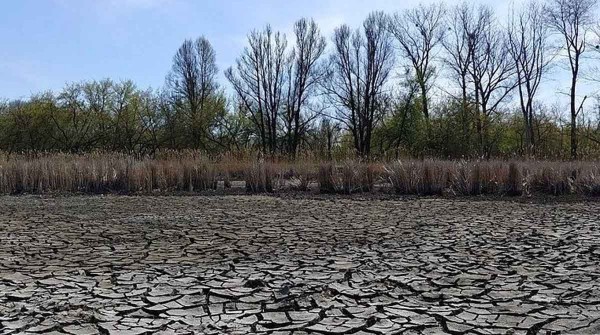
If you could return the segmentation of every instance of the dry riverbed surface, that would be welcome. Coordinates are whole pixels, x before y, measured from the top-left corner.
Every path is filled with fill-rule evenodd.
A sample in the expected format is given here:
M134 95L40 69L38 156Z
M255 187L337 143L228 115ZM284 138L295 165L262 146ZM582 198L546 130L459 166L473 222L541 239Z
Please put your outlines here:
M266 333L281 334L396 334L475 333L479 334L600 333L600 205L591 202L537 203L435 199L402 200L316 199L291 199L255 196L195 197L0 197L0 334L24 333L113 334L181 333L220 334Z

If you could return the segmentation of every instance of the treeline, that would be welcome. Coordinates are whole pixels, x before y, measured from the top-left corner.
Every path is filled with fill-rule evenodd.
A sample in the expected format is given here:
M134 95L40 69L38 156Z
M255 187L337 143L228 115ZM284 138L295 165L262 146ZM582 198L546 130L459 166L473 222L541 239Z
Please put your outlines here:
M585 108L594 97L580 97L579 86L583 80L593 84L594 57L599 51L595 0L547 0L543 2L532 1L511 10L508 18L499 18L491 8L465 3L449 7L441 3L424 5L393 14L372 12L360 27L339 26L330 38L323 35L316 22L303 18L294 24L292 37L267 27L248 34L247 45L233 66L225 70L226 86L219 82L215 51L207 39L186 40L177 51L163 88L156 90L139 89L132 81L91 81L69 84L59 92L46 92L26 99L0 102L0 150L8 152L59 152L81 153L99 150L151 156L161 150L200 150L212 155L235 151L259 151L266 155L281 155L293 158L304 151L327 159L342 156L481 158L516 156L555 158L597 157L600 152L600 124L594 108ZM557 73L569 75L565 87L568 106L540 100L540 85Z

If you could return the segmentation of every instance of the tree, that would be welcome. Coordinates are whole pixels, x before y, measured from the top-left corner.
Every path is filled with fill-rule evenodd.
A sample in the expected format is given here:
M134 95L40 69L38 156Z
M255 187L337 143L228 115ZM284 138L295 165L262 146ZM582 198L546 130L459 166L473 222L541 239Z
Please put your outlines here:
M36 152L49 150L53 149L53 145L52 140L49 135L52 131L52 126L48 121L48 113L56 107L54 97L49 93L35 95L27 100L19 100L4 104L0 104L0 131L1 149L11 153L17 151Z
M306 133L310 124L319 114L314 112L315 105L311 106L311 98L315 95L318 84L323 78L324 74L323 68L319 61L325 50L326 42L314 20L301 19L294 24L294 31L296 44L289 57L290 59L287 70L287 80L286 107L283 116L285 147L286 152L295 157L301 140Z
M577 86L581 69L582 54L586 51L586 44L588 35L594 23L594 10L597 4L597 0L548 0L544 10L549 27L562 38L562 47L566 53L571 76L569 96L570 100L570 154L572 159L577 159L578 153L577 118L585 101L585 97L578 107Z
M472 140L471 137L473 116L471 115L474 109L472 99L474 96L470 71L475 46L473 42L472 34L475 30L474 25L476 25L475 14L474 9L465 2L454 7L447 19L447 23L449 30L443 42L445 52L444 63L449 70L453 79L457 81L459 89L459 95L454 97L460 103L459 117L462 141L460 143L463 154L468 154Z
M193 40L185 40L174 57L171 71L167 78L167 85L169 96L173 105L175 113L179 114L178 121L183 123L181 128L184 132L186 143L194 149L207 149L211 138L211 131L216 118L225 112L225 100L217 82L218 69L216 65L216 54L209 41L203 37Z
M474 123L477 139L478 155L489 157L495 140L490 136L491 122L498 118L501 105L516 86L516 82L514 78L515 66L508 54L507 34L498 26L492 10L484 5L476 9L464 3L454 8L451 17L449 38L444 41L444 47L446 51L446 64L459 84L460 94L461 120L464 143L467 147L471 142L469 134L470 126Z
M532 0L517 13L512 12L509 19L508 30L508 49L515 65L519 98L519 104L523 118L525 133L525 152L529 154L533 153L535 148L534 115L534 100L545 73L550 63L547 41L548 33L547 27L543 19L543 7L536 1Z
M2 116L8 111L9 107L9 103L8 101L4 99L0 99L0 116Z
M49 114L55 129L51 135L58 144L58 149L76 153L88 151L102 144L108 133L109 108L112 98L112 82L107 80L82 83L68 84L58 96L56 108L51 108Z
M405 80L395 89L390 100L390 107L378 128L376 134L378 141L380 153L384 154L392 152L394 158L398 159L402 153L402 149L417 155L422 154L416 134L423 130L421 124L424 117L420 109L419 86L413 77L405 76Z
M313 151L319 153L321 158L329 160L333 160L333 150L339 141L340 133L340 125L330 118L328 117L321 117L320 120L319 125L316 130L315 128L313 140L314 144Z
M249 148L253 145L252 140L254 133L253 125L251 121L243 111L243 106L239 106L230 113L225 114L223 117L219 119L216 135L221 143L223 144L224 148L227 152L240 151L246 148Z
M335 113L335 118L344 124L352 134L355 151L361 156L369 156L371 148L371 139L375 125L381 119L386 98L385 89L389 79L391 70L394 64L393 46L387 25L385 14L381 12L375 12L370 14L363 24L363 30L352 31L348 26L343 25L335 30L333 39L334 49L329 62L328 78L324 82L324 88L332 103Z
M261 149L264 154L275 154L278 147L278 120L285 102L284 88L289 59L286 54L287 41L285 35L274 31L268 26L262 31L253 31L248 37L248 45L244 50L242 56L237 59L235 68L230 68L226 71L225 75L232 85L241 108L251 120L258 136Z
M589 57L591 61L595 62L593 66L588 67L586 72L584 75L584 79L591 82L596 83L600 82L600 78L598 74L600 70L600 66L598 66L598 62L600 59L600 21L595 22L594 26L591 32L592 38L592 42L588 43L588 47L591 47L590 51L594 53Z
M160 106L161 100L158 93L157 93L149 89L144 91L138 92L137 99L139 106L138 116L141 122L140 126L140 131L143 132L140 142L140 153L154 155L163 142L164 126L164 121L162 118Z
M471 45L471 64L469 68L469 73L475 89L475 115L478 138L479 154L486 157L490 157L494 139L490 138L490 123L507 97L517 85L514 77L515 71L515 64L508 55L509 49L507 35L498 26L495 20L493 11L486 7L480 7L475 18L475 24L471 25L472 30L467 32L467 36Z
M110 107L111 112L112 134L111 139L112 151L124 151L129 153L133 153L137 144L139 134L136 130L136 122L135 107L133 101L135 93L135 85L130 81L126 81L119 84L113 85L112 89L114 93L114 100Z
M435 74L435 68L433 63L435 59L437 49L443 40L446 31L444 18L445 14L445 8L442 3L425 6L421 4L412 9L408 9L401 13L396 13L390 20L389 29L398 42L401 56L408 59L413 70L414 77L420 89L422 110L427 124L427 131L430 131L429 126L430 113L429 110L429 100L428 93L432 86Z
M132 154L154 153L158 145L158 129L160 122L158 119L158 109L155 98L150 91L139 91L131 81L124 81L113 86L114 96L114 100L111 107L111 127L113 134L111 138L112 146L112 151L121 151Z

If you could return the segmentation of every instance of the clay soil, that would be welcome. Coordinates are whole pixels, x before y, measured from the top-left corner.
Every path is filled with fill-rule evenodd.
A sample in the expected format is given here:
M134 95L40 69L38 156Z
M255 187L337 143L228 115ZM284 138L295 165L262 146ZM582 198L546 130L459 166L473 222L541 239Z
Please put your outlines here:
M317 198L230 195L226 196L157 197L95 196L45 197L0 197L0 334L26 333L111 334L191 333L212 334L270 333L275 334L397 334L475 333L479 334L600 333L600 205L590 201L540 202L455 199L361 199L334 196Z

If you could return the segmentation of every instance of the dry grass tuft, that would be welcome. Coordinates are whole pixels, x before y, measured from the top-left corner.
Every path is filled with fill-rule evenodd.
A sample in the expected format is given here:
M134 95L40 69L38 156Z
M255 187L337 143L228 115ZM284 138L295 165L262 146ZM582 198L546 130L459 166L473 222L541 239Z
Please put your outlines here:
M246 167L245 174L246 191L252 193L259 193L272 192L274 191L273 182L273 177L274 175L272 166L263 160L255 162Z
M292 190L301 191L309 191L311 183L315 182L317 178L318 173L315 169L316 164L312 161L300 160L295 163L291 164L286 164L285 169L286 172L283 174L282 179L289 180L289 185Z
M337 191L336 187L336 183L334 171L334 167L332 163L325 163L319 166L319 170L317 178L319 185L319 189L321 193L336 193Z
M582 193L586 195L595 197L600 196L600 168L597 166L593 166L588 169L584 169L579 175L577 179L577 183L576 187Z
M505 193L509 196L521 196L523 193L523 177L521 167L515 162L511 162L509 165L509 169L505 189Z
M571 178L570 168L563 163L559 163L554 165L540 166L532 171L530 176L529 183L531 187L531 193L539 193L555 195L556 196L569 194L575 192L573 180Z
M442 161L426 160L428 161L399 161L389 164L385 169L388 179L396 193L406 195L442 195L447 189L449 185L452 173L447 163Z
M364 192L369 192L373 191L376 181L380 178L381 172L380 165L366 163L354 160L347 160L338 164L328 162L320 165L317 179L319 183L321 193L337 193L350 194Z

